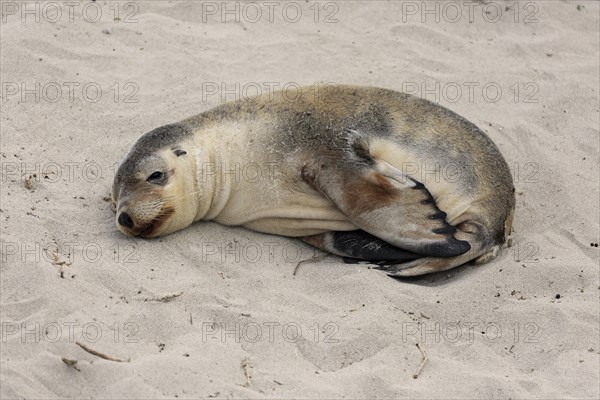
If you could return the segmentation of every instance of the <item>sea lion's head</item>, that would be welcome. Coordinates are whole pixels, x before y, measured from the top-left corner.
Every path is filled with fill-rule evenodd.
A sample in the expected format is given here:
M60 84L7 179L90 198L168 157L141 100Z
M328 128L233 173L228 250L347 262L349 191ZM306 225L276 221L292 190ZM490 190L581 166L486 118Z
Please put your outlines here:
M173 124L155 129L145 134L136 142L117 169L112 189L112 199L116 213L116 226L123 233L129 236L137 236L145 238L151 238L168 234L184 228L193 222L197 211L197 201L194 195L195 188L193 155L188 153L188 144L189 132L183 125Z

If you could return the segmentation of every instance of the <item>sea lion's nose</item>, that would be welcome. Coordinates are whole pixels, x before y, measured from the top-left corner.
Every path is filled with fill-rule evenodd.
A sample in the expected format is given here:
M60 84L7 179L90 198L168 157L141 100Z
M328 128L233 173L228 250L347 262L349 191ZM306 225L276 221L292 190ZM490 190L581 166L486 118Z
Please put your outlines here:
M134 223L130 216L125 212L121 212L118 218L118 223L123 226L127 228L132 228L134 225Z

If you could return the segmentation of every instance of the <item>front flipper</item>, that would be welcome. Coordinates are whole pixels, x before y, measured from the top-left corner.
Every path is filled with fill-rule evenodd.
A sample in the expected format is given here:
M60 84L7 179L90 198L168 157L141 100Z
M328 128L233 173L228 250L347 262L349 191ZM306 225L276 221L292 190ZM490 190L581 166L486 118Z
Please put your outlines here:
M457 229L445 222L446 214L437 208L435 201L424 185L409 177L386 162L371 158L366 145L360 143L354 146L354 153L341 155L340 160L320 159L302 169L302 177L311 186L333 202L340 211L345 214L352 223L369 233L392 245L420 255L436 257L452 257L461 255L471 248L468 242L456 239L453 235Z
M315 247L333 254L344 257L344 261L353 262L367 261L371 263L384 264L394 263L395 264L411 261L423 257L419 255L394 246L362 230L344 232L334 231L310 236L302 237L303 241Z

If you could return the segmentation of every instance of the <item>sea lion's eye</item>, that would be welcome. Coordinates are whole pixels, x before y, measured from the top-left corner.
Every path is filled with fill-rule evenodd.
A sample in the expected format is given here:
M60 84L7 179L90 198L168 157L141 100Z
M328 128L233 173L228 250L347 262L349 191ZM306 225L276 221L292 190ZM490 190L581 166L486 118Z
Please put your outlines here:
M160 183L164 178L165 176L163 172L159 171L156 171L152 173L147 179L148 182L156 183Z

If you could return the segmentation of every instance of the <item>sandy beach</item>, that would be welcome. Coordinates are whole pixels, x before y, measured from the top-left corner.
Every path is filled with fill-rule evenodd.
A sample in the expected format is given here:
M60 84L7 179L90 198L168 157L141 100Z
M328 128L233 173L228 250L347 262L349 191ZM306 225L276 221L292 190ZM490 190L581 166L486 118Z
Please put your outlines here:
M481 2L349 1L296 2L100 1L79 3L2 1L0 30L1 142L0 396L4 399L95 398L305 398L429 398L594 399L600 397L599 243L600 239L600 102L600 6L594 1ZM487 265L466 265L443 273L399 280L362 265L349 265L334 256L298 264L321 254L299 241L206 222L154 241L126 237L117 230L109 199L115 169L137 137L153 128L197 114L226 101L280 89L337 83L376 86L402 91L435 101L473 122L493 139L510 165L518 196L512 246Z

